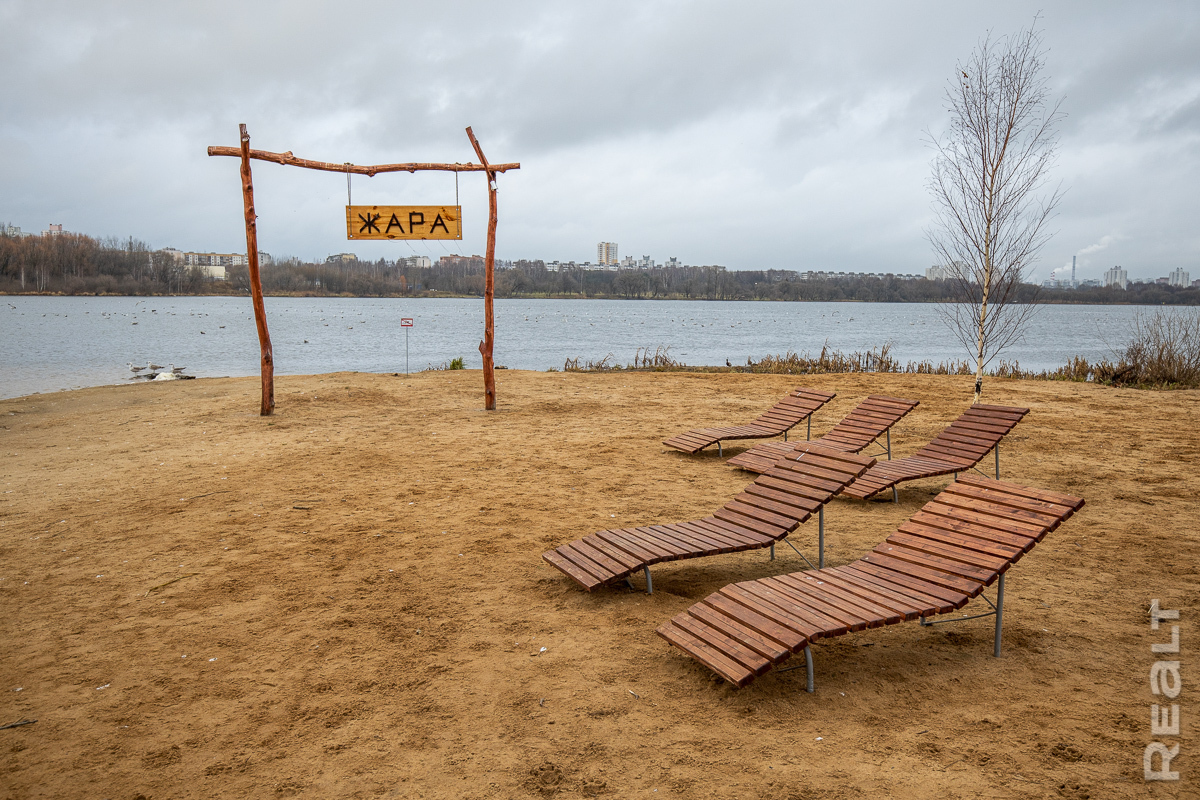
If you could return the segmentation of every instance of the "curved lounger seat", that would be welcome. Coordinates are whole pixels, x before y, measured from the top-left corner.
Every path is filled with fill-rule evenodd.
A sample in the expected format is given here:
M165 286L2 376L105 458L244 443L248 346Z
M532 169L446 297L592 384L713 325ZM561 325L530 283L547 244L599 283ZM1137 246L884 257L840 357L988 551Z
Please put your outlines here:
M751 423L745 425L711 428L694 429L666 440L662 444L690 453L695 453L713 444L717 444L720 452L723 440L768 438L785 434L795 425L807 418L811 419L811 414L837 395L833 393L799 387L791 392L774 406Z
M749 549L772 547L818 511L823 515L824 504L875 463L875 459L806 444L783 458L723 507L704 519L687 522L600 531L542 554L543 559L588 590L625 579L636 571L643 570L647 579L647 591L652 591L648 566L664 561L694 558Z
M859 404L855 409L823 436L813 441L818 444L846 452L858 453L881 436L888 435L887 452L890 460L890 428L911 411L919 405L919 401L876 395L871 395ZM771 467L775 461L793 449L795 445L785 442L763 442L731 459L727 463L751 472L760 473Z
M968 475L952 484L870 553L849 565L797 573L728 585L660 626L657 634L739 687L805 649L812 692L811 642L851 632L916 619L927 625L925 618L959 609L999 578L998 600L993 609L996 617L994 655L999 655L1003 611L1004 573L1047 534L1084 505L1081 498Z
M880 462L845 490L845 495L859 499L864 499L891 487L896 500L895 487L900 482L967 471L976 466L989 451L996 450L996 477L999 478L999 443L1021 420L1030 410L1025 408L975 404L915 455L900 459Z

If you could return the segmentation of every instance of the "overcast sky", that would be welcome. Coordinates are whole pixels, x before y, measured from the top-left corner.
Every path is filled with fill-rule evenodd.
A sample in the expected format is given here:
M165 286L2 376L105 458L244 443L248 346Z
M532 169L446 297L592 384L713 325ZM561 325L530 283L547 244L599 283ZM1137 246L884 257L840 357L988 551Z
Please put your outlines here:
M92 236L135 236L158 249L245 251L237 160L206 156L208 144L237 145L237 123L247 123L253 147L335 162L474 161L464 128L471 124L490 161L520 161L522 169L501 176L498 257L595 261L597 241L617 241L621 254L750 269L922 272L934 259L923 232L930 222L928 132L945 126L944 88L982 36L1018 31L1041 10L1050 92L1062 101L1061 154L1053 176L1067 191L1035 275L1040 279L1078 255L1080 280L1120 263L1132 277L1157 277L1180 265L1200 279L1200 3L970 2L771 3L659 2L438 3L256 2L73 2L0 0L0 220L37 232L53 222ZM311 259L350 250L365 258L484 252L486 183L479 173L460 176L464 242L346 242L345 176L253 162L261 250ZM454 175L355 177L354 203L453 204Z

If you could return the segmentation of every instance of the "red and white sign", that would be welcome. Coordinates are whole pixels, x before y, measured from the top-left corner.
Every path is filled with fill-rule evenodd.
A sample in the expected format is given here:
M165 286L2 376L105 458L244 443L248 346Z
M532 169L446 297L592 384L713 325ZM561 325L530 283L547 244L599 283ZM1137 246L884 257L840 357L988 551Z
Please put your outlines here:
M401 327L413 327L413 318L401 318Z

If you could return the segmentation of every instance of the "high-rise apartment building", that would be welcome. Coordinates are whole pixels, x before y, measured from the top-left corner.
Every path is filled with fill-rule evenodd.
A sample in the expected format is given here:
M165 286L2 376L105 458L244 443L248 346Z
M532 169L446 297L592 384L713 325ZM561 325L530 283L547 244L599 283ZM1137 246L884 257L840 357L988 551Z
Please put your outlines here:
M1127 289L1128 284L1127 271L1119 266L1115 266L1110 269L1105 271L1103 278L1103 286L1117 286L1123 290Z
M1184 270L1180 267L1172 271L1168 276L1168 281L1171 286L1187 287L1190 283L1190 273Z
M619 264L618 255L618 247L617 243L611 242L599 242L597 251L598 257L598 264L602 266L610 265L615 266Z

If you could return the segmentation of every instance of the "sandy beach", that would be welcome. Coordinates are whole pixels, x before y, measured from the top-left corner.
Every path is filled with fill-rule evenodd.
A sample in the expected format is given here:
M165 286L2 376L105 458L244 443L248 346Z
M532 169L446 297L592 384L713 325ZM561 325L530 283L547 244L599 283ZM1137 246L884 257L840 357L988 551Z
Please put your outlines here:
M479 371L384 375L353 373L277 378L277 415L259 418L257 377L94 388L0 401L0 723L37 722L0 731L0 796L10 798L410 797L414 798L633 797L676 798L1180 798L1197 796L1195 615L1199 607L1200 391L1145 392L1069 383L989 379L983 401L1032 409L1001 448L1003 479L1083 496L1088 504L1023 559L1008 576L1003 656L993 659L991 619L925 628L908 622L815 644L816 693L804 692L804 670L768 675L737 690L654 635L657 625L727 583L806 568L790 548L740 553L655 567L653 595L621 586L588 593L541 560L543 550L602 529L706 516L754 478L709 452L689 457L660 443L689 427L747 422L796 385L838 392L813 418L815 437L873 392L922 401L892 434L896 457L915 452L970 404L972 378L908 375L577 374L498 371L499 409L487 414ZM1181 612L1184 691L1179 783L1144 783L1142 751L1150 741L1150 645L1170 636L1150 630L1148 608L1152 599ZM939 477L900 485L899 504L834 499L826 513L826 560L842 565L867 552L949 482ZM798 547L815 551L815 522L791 534Z

